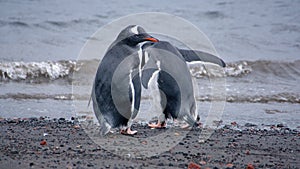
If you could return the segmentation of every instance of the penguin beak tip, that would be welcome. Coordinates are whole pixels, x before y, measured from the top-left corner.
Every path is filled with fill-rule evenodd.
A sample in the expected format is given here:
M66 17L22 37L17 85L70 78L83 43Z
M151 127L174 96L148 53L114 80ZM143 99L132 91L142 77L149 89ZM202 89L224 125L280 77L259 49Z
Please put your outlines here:
M159 42L159 40L155 38L151 37L149 37L144 39L147 41L156 42Z

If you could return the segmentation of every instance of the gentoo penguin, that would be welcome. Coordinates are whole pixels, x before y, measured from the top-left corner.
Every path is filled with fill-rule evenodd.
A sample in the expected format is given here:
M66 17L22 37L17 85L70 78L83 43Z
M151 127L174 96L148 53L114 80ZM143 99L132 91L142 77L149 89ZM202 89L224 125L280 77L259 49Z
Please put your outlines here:
M172 45L168 42L164 41L160 41L152 45L143 45L143 60L148 60L143 67L141 81L142 79L142 84L147 90L149 82L153 77L153 75L158 74L157 83L158 87L160 91L160 103L163 110L162 114L159 118L157 124L149 124L149 127L154 128L160 128L165 127L165 119L168 118L178 119L186 121L192 127L196 121L197 115L196 108L196 104L191 76L185 59L177 49L177 48Z
M159 41L148 34L145 31L142 27L135 25L130 25L121 31L114 42L110 46L100 63L96 74L92 90L92 99L94 112L100 124L100 133L103 135L107 134L111 128L122 128L120 133L131 135L136 133L138 131L132 131L129 123L131 119L135 118L139 109L141 94L141 85L139 72L140 66L140 61L138 51L141 50L139 44L146 41L155 42Z

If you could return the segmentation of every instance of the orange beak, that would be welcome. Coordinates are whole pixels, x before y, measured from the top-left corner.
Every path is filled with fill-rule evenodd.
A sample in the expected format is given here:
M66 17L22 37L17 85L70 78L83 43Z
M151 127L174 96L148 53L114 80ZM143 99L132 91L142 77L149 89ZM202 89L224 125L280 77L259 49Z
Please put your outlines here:
M153 42L159 42L159 40L155 38L149 37L151 38L145 38L145 40Z

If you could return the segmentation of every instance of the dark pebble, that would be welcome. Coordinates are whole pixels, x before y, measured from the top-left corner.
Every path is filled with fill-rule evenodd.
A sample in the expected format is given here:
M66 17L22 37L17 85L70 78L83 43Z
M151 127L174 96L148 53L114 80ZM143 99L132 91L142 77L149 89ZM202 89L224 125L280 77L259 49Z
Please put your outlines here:
M14 154L18 154L19 152L17 149L13 147L11 150L11 153Z
M34 117L28 119L31 121L38 121L38 118Z
M93 167L95 165L91 164L87 164L87 167Z
M158 166L164 166L164 164L163 163L159 163Z
M65 118L59 118L59 121L65 121Z
M277 127L282 128L280 127L284 127L284 126L281 122L280 124L277 124Z
M243 126L248 127L257 127L257 125L255 124L249 123L247 123Z
M187 168L187 164L179 164L179 166L178 164L179 168Z
M230 139L227 141L232 142L236 142L236 140L232 138L228 138Z

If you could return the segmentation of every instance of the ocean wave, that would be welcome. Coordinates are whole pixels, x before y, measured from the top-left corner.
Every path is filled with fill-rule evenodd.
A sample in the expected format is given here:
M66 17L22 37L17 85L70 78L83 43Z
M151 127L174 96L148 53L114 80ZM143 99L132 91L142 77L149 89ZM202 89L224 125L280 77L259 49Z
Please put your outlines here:
M206 65L204 64L198 64L194 65L194 64L189 66L190 68L191 75L196 78L209 77L225 77L223 76L232 77L241 77L248 74L252 72L252 69L248 62L244 61L239 61L241 62L228 63L224 70L225 71L210 71L211 69L206 68Z
M98 25L102 22L98 19L94 19L90 18L91 19L86 19L78 18L80 19L75 19L62 21L58 20L49 20L41 22L34 23L16 20L0 20L0 27L6 26L19 27L33 27L41 28L49 30L52 30L51 27L54 28L65 28L72 27L75 25L87 24L89 25L94 24Z
M227 65L224 70L224 72L209 72L205 65L206 64L199 64L191 66L190 68L192 76L198 78L207 77L243 77L252 74L258 77L259 76L273 76L278 78L299 79L300 77L300 60L297 60L292 62L278 61L263 60L259 60L257 61L240 61L229 63L227 63Z
M8 26L21 27L28 27L31 26L27 23L22 21L8 21L0 20L0 27L8 25Z
M207 11L205 12L200 12L196 14L197 17L211 19L222 19L227 17L223 12L219 11Z
M72 74L75 70L76 66L76 62L74 61L47 61L43 62L0 62L0 80L2 81L6 81L13 80L11 81L32 80L37 80L44 79L53 80L62 78L67 77Z
M9 94L0 95L0 99L6 99L23 100L41 100L45 99L62 100L71 100L73 99L73 95L71 94L55 94L51 95L43 93L30 94L22 93L7 93Z
M67 60L57 61L33 62L0 62L0 81L10 81L36 80L43 79L54 80L64 78L71 78L72 72L77 71L79 76L85 77L87 73L89 74L94 73L97 68L99 61L95 59L94 60L78 61ZM223 71L210 71L207 69L205 64L196 64L190 65L190 71L192 76L196 78L211 77L243 77L252 74L257 77L267 75L269 76L272 75L279 78L298 79L300 78L300 60L292 62L274 61L261 60L257 61L240 61L236 62L228 63L225 69L220 69ZM84 69L81 71L81 65L86 65Z
M46 21L44 23L57 27L67 27L74 26L76 24L98 24L101 22L97 19L72 19L74 20L62 21L56 21L52 20Z

